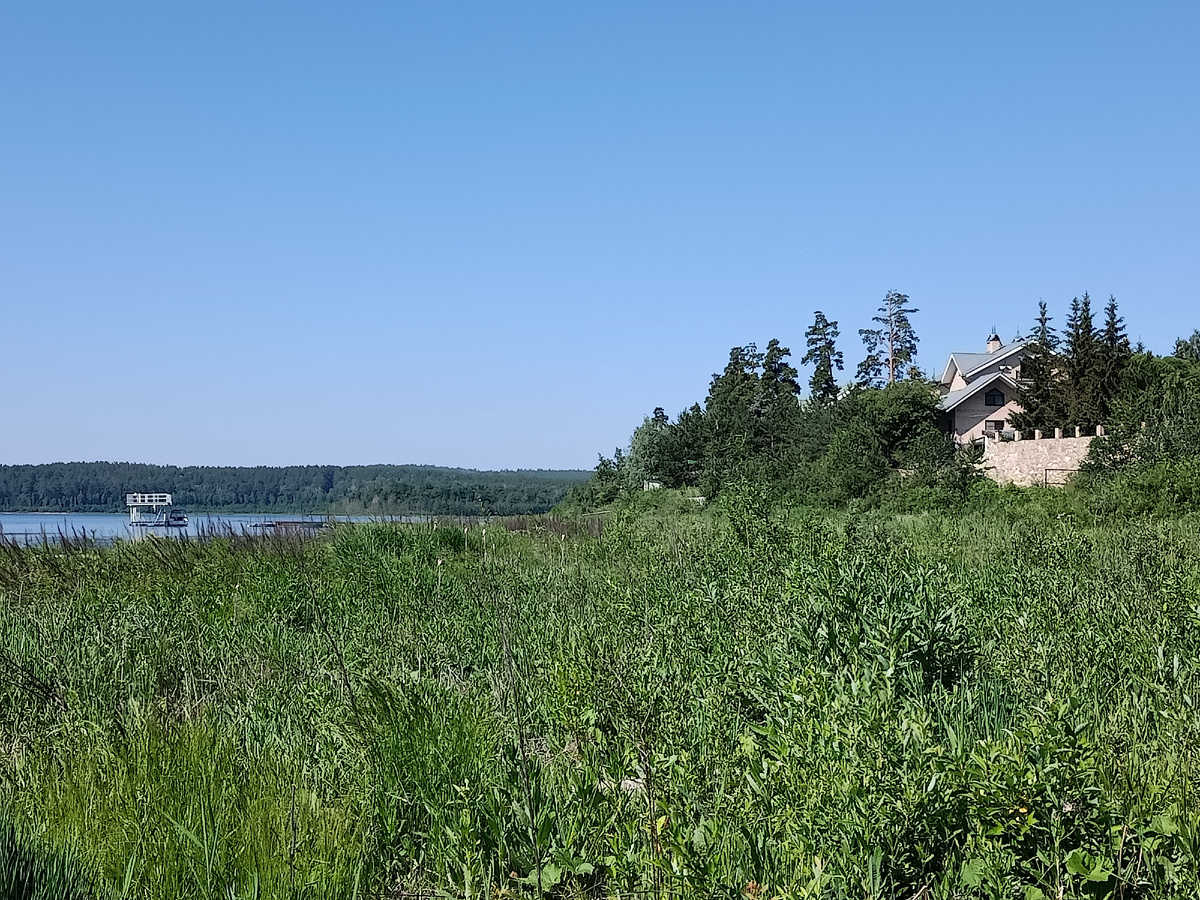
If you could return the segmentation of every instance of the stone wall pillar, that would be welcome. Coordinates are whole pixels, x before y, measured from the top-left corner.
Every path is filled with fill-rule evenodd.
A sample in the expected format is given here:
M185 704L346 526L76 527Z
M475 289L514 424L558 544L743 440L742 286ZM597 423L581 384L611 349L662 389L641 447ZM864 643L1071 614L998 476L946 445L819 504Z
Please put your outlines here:
M1054 435L1055 439L1061 439L1063 436L1063 429L1060 427L1056 427L1054 430Z
M1034 440L1038 441L1043 439L1043 432L1039 429L1034 429Z

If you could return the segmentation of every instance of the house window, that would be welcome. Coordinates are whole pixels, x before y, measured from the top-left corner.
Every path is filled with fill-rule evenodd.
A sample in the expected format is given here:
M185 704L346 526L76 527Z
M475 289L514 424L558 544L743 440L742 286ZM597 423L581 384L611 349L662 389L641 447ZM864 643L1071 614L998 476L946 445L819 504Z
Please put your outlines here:
M991 407L996 407L1003 406L1005 402L1004 393L997 389L992 389L985 394L985 405Z
M990 433L996 433L1004 430L1005 420L985 420L985 432Z

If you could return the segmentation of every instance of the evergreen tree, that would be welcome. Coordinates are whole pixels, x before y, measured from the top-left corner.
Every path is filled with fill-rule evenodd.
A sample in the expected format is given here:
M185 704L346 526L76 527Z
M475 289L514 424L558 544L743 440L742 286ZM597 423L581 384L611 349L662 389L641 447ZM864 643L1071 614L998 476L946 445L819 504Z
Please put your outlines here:
M783 404L793 407L799 393L798 372L788 361L791 350L781 346L779 341L773 338L769 341L767 349L761 360L761 374L759 380L759 406L776 406Z
M1123 318L1119 316L1117 301L1111 296L1105 308L1104 329L1096 329L1089 294L1072 299L1065 334L1061 342L1054 332L1044 302L1039 304L1039 315L1032 341L1021 364L1021 382L1018 400L1024 410L1012 417L1014 427L1024 430L1081 427L1088 428L1108 423L1127 368L1134 353L1126 334Z
M1053 351L1057 350L1059 342L1056 330L1049 323L1053 320L1048 314L1046 301L1039 301L1039 315L1036 321L1036 327L1032 339L1041 347Z
M1118 310L1117 302L1111 294L1105 309L1105 325L1101 336L1100 369L1099 375L1100 389L1097 405L1099 414L1096 424L1106 424L1111 416L1112 404L1120 391L1123 377L1132 356L1132 349L1124 328L1124 319L1117 314Z
M891 289L885 296L883 304L878 309L879 315L872 317L872 321L881 326L875 329L860 329L859 333L868 351L867 356L859 366L856 374L859 385L877 387L886 375L886 384L892 384L905 375L910 378L920 378L920 372L913 363L919 340L908 317L920 311L915 308L908 307L909 297Z
M732 348L724 371L713 376L705 405L705 417L708 421L707 434L708 438L704 466L706 475L719 474L715 477L729 477L736 473L745 471L745 464L752 454L753 446L751 411L759 392L759 371L763 362L763 355L754 343L741 347ZM711 497L719 491L720 481L710 481L704 486Z
M878 346L883 334L878 330L859 329L859 333L868 349L867 357L859 363L856 372L856 382L858 386L877 388L883 386L883 373L885 366L883 359L878 351Z
M692 487L700 483L708 443L708 420L699 404L694 404L677 416L675 423L667 428L660 454L660 474L667 484L676 487Z
M646 481L658 481L664 478L664 468L669 449L671 425L663 409L660 407L655 409L653 417L645 417L642 424L636 428L631 437L629 452L625 459L624 474L626 485L630 490L640 490Z
M840 335L837 322L827 320L822 311L816 311L813 325L806 332L808 350L801 360L803 364L815 363L815 369L809 381L812 399L818 403L828 403L837 399L838 389L834 374L834 368L840 371L844 369L843 356L836 348L835 341Z
M1089 295L1086 291L1082 297L1073 299L1067 321L1062 387L1063 393L1062 409L1066 426L1094 426L1102 417L1102 401L1104 390L1104 361L1102 341L1095 328Z
M1111 295L1105 309L1105 325L1102 334L1102 340L1105 352L1111 355L1117 355L1130 352L1130 344L1125 329L1124 318L1117 315L1118 305L1115 296Z
M762 360L758 392L751 410L754 433L753 452L757 455L766 455L770 469L777 471L784 463L792 446L799 409L798 397L800 392L797 370L788 361L790 350L782 346L777 339L771 339Z
M1187 339L1180 338L1176 340L1173 355L1178 358L1194 362L1200 362L1200 330L1194 330L1191 336Z
M1061 362L1056 351L1060 343L1056 330L1050 324L1053 318L1048 315L1046 302L1039 300L1039 313L1033 333L1020 367L1018 398L1022 411L1012 416L1011 423L1016 430L1040 430L1047 431L1062 425L1061 392L1058 384Z

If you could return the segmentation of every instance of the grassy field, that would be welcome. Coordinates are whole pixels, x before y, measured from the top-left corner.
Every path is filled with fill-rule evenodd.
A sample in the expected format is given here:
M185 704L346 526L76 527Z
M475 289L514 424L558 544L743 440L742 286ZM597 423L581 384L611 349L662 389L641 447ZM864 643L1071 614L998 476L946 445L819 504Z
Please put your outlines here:
M728 517L612 518L599 538L548 523L529 532L374 524L304 543L242 539L0 550L0 812L0 889L41 866L59 880L40 895L160 898L501 896L806 897L1196 897L1200 826L1194 763L1200 732L1200 520L1126 521L1099 526L1028 512L897 517L779 517L745 496L731 497Z

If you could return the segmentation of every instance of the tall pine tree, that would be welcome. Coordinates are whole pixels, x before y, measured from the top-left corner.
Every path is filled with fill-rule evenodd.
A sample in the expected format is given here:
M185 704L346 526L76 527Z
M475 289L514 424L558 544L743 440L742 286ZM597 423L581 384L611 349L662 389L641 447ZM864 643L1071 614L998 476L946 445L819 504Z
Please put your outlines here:
M837 321L827 320L822 311L816 311L813 325L805 333L808 349L801 361L805 364L815 363L815 369L809 381L812 399L818 403L829 403L837 399L838 388L833 369L844 370L843 355L836 348L836 340L840 334Z
M860 329L859 333L867 349L867 357L859 365L856 373L859 384L866 386L879 386L881 382L892 384L904 377L915 378L920 377L920 371L913 365L919 340L908 317L920 311L908 306L909 297L891 289L886 295L877 315L871 319L881 327L873 329Z

